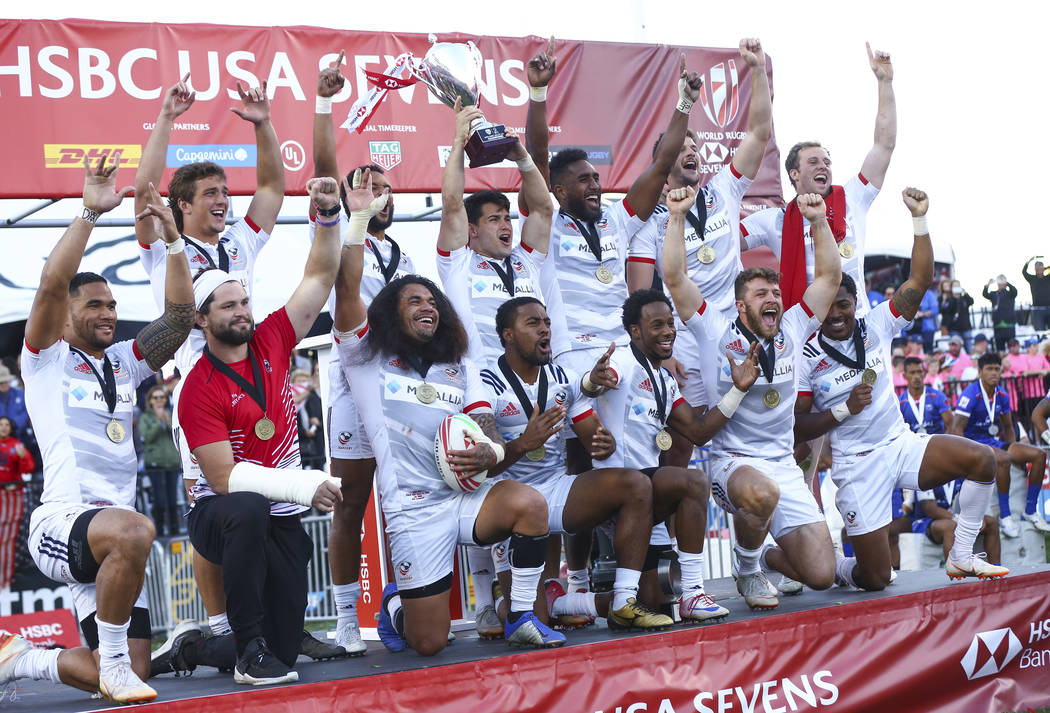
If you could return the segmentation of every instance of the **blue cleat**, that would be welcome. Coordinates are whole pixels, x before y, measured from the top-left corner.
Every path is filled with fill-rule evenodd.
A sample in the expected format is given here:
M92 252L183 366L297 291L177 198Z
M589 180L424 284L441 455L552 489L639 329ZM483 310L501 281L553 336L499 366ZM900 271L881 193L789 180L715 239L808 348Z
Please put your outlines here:
M513 646L524 647L551 648L566 644L566 638L562 633L554 631L544 624L531 611L523 614L513 623L508 619L504 626L504 635L509 644Z
M407 645L404 639L397 631L388 610L388 603L395 597L399 597L397 586L395 582L391 582L383 589L382 599L377 628L380 639L389 651L397 653L404 650Z

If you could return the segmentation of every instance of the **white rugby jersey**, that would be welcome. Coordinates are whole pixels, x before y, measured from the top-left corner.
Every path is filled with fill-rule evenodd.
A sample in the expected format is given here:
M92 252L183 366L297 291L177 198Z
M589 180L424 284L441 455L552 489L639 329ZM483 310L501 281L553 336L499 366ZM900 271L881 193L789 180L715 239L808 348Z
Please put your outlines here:
M90 366L62 339L47 348L36 351L25 342L22 351L22 377L25 384L25 403L36 433L43 459L44 487L41 502L81 503L99 506L117 506L134 509L138 468L132 425L136 387L153 373L131 340L116 343L105 350L112 365L116 388L116 405L112 416L124 428L125 437L121 443L112 443L105 429L111 418L102 389ZM98 372L104 378L103 361L87 355Z
M742 269L740 254L740 203L752 181L737 172L733 164L728 164L702 190L702 196L697 196L697 201L703 200L707 212L702 240L690 222L686 222L684 234L688 275L698 286L711 307L722 312L735 309L734 281ZM628 261L649 263L655 265L656 272L663 278L662 253L670 213L661 205L631 240ZM715 251L715 261L703 265L697 254L704 245ZM689 212L699 220L699 207L695 203Z
M344 370L377 461L377 478L384 512L390 513L437 504L457 494L445 484L437 468L434 455L434 440L441 422L447 415L461 412L469 414L491 413L491 407L482 384L477 366L467 358L456 364L432 364L425 380L437 390L437 398L428 405L417 400L416 391L424 381L413 367L396 356L380 355L364 362L369 329L367 323L359 329L349 332L334 332Z
M894 388L891 364L891 341L910 321L896 313L891 300L880 303L865 318L857 320L857 328L862 333L865 352L865 368L874 370L878 378L872 388L872 402L857 414L850 415L829 432L833 456L850 456L872 450L897 438L909 429L904 422ZM799 393L813 396L813 404L823 412L847 401L853 388L860 384L863 371L840 363L827 354L816 334L804 347L799 377ZM857 356L852 336L841 342L823 336L823 340L848 358L855 360Z
M495 328L496 312L503 303L512 297L529 296L544 301L539 287L541 270L546 256L523 243L519 243L513 247L508 259L511 272L507 271L508 261L495 261L465 246L450 252L438 250L437 269L446 295L467 329L470 345L468 356L479 364L494 363L504 351ZM513 296L509 293L497 268L509 276L513 275Z
M856 283L858 294L856 313L859 318L865 316L871 309L867 296L864 269L864 260L866 249L866 217L871 204L879 192L863 175L857 173L844 186L846 209L846 234L844 240L855 249L851 258L842 258L842 271L850 275ZM768 208L747 216L741 223L741 233L750 249L765 245L772 249L779 261L782 253L782 236L785 208ZM803 235L806 260L807 284L811 284L815 273L814 250L809 221L803 217Z
M220 237L219 242L229 261L229 274L238 279L250 294L254 283L254 268L257 255L271 237L246 216L228 228ZM148 246L139 243L139 253L140 261L149 278L156 305L161 312L165 309L166 249L164 241L159 239ZM188 238L184 253L188 261L191 278L201 269L220 266L221 258L218 245L212 245L193 238ZM194 328L176 352L174 360L181 374L185 376L201 356L206 342L203 332ZM190 244L191 239L201 250Z
M629 240L644 224L624 199L602 210L601 216L595 224L599 240L602 261L596 259L576 221L561 210L552 218L549 253L541 275L541 289L547 300L547 310L552 322L552 349L555 356L570 350L606 347L613 342L624 346L629 340L621 322L621 308L627 297L625 265ZM612 272L612 282L603 284L595 274L601 266ZM580 224L587 230L588 224L581 220Z
M410 257L397 246L399 255L396 268L388 281L384 274L384 268L388 269L394 250L395 242L388 236L381 241L366 233L363 255L363 269L360 287L360 294L366 306L370 305L381 289L393 279L415 273L414 267ZM340 238L344 240L350 225L344 211L340 211ZM336 299L334 286L327 301L328 311L334 318ZM309 221L309 238L312 245L316 231L316 220L312 216Z
M789 309L782 315L780 330L773 340L775 353L773 379L770 383L761 371L755 383L747 392L732 418L712 439L712 456L717 457L749 456L774 461L790 456L793 452L794 407L796 399L796 372L797 360L807 339L821 325L803 301ZM706 302L685 324L697 340L709 400L713 403L732 388L733 384L726 352L730 351L738 364L745 358L751 345L746 336L719 312L708 307ZM765 397L772 387L779 393L779 401L772 409L765 404Z
M504 374L496 363L492 362L480 375L502 436L508 442L518 437L524 432L528 422L528 417L512 386L508 384ZM546 456L538 461L533 461L524 456L499 476L532 485L543 483L553 478L566 476L565 429L570 426L567 422L564 427L545 442ZM546 409L558 406L565 407L570 423L576 423L588 417L594 412L592 400L581 392L580 377L552 363L541 368L547 374L548 384ZM532 404L538 404L539 377L533 385L518 379Z
M676 406L685 403L674 378L666 368L650 369L657 380L662 380L664 387L652 383L645 369L634 357L630 348L616 350L610 360L610 367L617 373L618 389L611 389L594 399L600 420L616 440L616 449L607 460L594 460L595 467L621 467L641 469L659 466L661 451L655 441L657 434L666 427L666 420ZM664 421L659 420L657 402L653 388L665 388L667 394L666 409Z

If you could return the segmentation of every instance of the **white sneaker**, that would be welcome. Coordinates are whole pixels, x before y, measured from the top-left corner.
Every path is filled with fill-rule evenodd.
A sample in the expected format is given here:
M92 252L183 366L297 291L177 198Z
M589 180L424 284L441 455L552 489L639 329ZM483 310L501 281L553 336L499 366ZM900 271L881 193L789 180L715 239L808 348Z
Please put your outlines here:
M679 604L679 614L682 621L689 623L708 623L725 618L729 613L728 609L718 604L706 592L699 592L692 594L683 594Z
M792 579L782 574L780 580L777 584L776 587L779 593L788 596L794 596L802 593L803 585L801 582Z
M158 694L155 690L142 681L134 672L129 661L125 661L99 672L99 691L103 697L119 704L126 704L143 703L155 700Z
M1001 533L1008 538L1017 538L1020 534L1020 527L1016 516L1012 515L1004 518L1000 517L999 522Z
M334 643L337 647L342 647L348 656L361 656L365 654L367 650L367 646L362 639L358 622L355 620L348 620L337 628Z
M984 558L986 553L972 554L964 561L955 560L950 553L946 561L946 572L950 579L962 579L966 577L976 577L980 579L991 579L1004 577L1009 574L1009 569L1001 566L988 563Z
M891 567L889 584L894 584L898 578L898 574L896 570Z
M779 606L778 591L769 581L763 572L759 571L752 574L737 576L736 583L738 591L743 597L748 606L753 609L772 609Z
M476 630L479 637L485 639L500 639L504 637L504 624L500 620L495 608L491 605L486 605L476 614Z
M1021 517L1022 520L1030 524L1037 530L1041 532L1050 532L1050 526L1040 514L1036 512L1037 513L1024 513Z
M15 680L14 672L16 663L21 656L34 648L32 644L20 635L4 633L0 635L0 685L5 685Z

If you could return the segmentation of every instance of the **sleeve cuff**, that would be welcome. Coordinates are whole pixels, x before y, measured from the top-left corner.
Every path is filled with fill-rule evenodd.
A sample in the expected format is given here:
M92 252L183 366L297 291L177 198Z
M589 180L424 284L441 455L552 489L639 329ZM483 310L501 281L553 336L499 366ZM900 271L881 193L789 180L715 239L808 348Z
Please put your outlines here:
M572 423L577 423L585 419L594 414L593 408L578 415L572 419Z
M813 318L814 314L810 307L806 304L804 300L800 300L799 304L808 318Z
M261 233L261 229L251 218L251 217L246 215L244 219L245 223L251 228L253 232L257 233Z
M487 410L491 411L491 405L486 401L477 401L467 406L463 409L463 413L469 413L473 411L483 410Z
M653 258L638 256L629 256L627 259L628 262L634 262L655 265L655 259Z

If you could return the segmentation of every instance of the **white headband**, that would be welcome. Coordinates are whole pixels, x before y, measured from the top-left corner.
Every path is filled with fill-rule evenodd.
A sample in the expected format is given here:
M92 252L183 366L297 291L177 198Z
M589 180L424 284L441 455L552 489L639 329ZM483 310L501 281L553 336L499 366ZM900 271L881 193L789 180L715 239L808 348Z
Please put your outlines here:
M242 280L219 269L212 269L204 272L194 281L193 287L195 306L199 312L203 304L213 293L218 287L229 282L238 282L244 287L246 294L248 291L247 286L244 285Z

